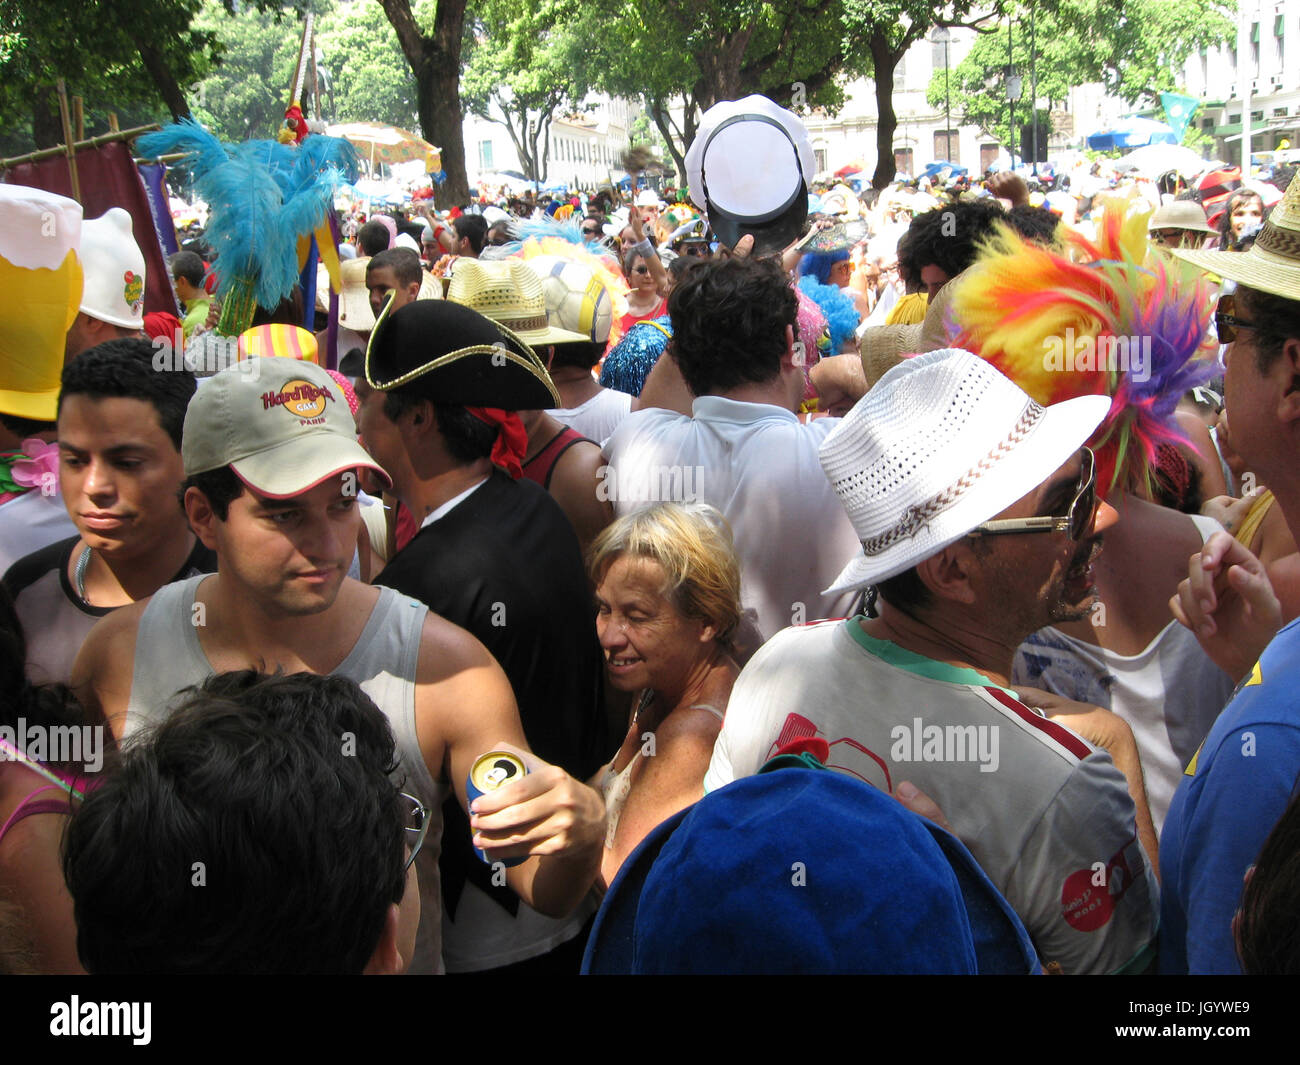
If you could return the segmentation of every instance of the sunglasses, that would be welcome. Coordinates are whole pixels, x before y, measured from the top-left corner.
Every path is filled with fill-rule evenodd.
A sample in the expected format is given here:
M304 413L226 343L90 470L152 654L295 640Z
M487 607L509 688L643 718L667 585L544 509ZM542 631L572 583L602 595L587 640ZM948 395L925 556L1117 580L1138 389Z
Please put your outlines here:
M1082 465L1076 492L1065 516L1047 516L1016 519L1004 519L985 522L967 535L1001 535L1044 532L1067 533L1071 541L1077 542L1083 539L1092 522L1097 507L1095 455L1090 449L1085 447L1081 449Z
M651 272L649 268L644 266L634 268L633 273L640 275L645 275Z
M1179 247L1194 240L1196 236L1192 231L1177 229L1152 230L1151 237L1152 242L1162 246Z
M423 845L428 830L429 820L426 808L417 797L404 792L400 795L407 805L408 810L405 827L405 833L410 852L405 861L404 871L409 869Z
M599 236L601 231L597 228L588 228L584 227L581 231L582 235L587 236Z
M1238 328L1258 328L1255 323L1235 316L1235 294L1228 293L1220 296L1216 308L1214 316L1217 335L1220 343L1229 343L1235 341Z

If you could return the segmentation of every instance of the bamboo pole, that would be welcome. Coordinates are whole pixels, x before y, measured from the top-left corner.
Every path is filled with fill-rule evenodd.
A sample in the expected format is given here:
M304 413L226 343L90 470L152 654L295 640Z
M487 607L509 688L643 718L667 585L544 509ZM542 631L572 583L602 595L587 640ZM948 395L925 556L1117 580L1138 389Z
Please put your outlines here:
M84 140L85 132L83 98L79 96L75 96L71 98L72 108L72 113L74 132L76 141Z
M57 83L57 92L59 100L61 121L65 143L64 150L68 163L72 198L80 204L81 198L76 159L75 139L72 134L67 91L63 79L59 79Z
M157 123L125 130L112 131L73 144L75 150L90 147L94 147L113 141L131 139L142 134L160 128ZM36 151L21 156L0 160L0 170L8 169L18 165L66 154L66 145L60 145L55 147ZM165 158L180 158L185 153L179 153Z

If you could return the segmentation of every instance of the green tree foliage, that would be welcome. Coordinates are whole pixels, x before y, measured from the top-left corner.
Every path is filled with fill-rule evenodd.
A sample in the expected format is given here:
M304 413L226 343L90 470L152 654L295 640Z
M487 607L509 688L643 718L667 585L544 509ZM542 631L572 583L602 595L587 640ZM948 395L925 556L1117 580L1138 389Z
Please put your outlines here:
M785 107L838 109L844 100L836 77L844 70L848 55L840 32L845 0L611 0L575 0L569 6L570 18L587 37L586 55L593 86L611 95L644 98L650 115L670 149L679 174L684 174L684 156L695 136L700 113L717 102L755 93L766 94Z
M1011 62L1023 82L1023 98L1017 106L1017 126L1023 125L1029 118L1030 72L1030 24L1033 20L1040 121L1046 123L1047 102L1067 100L1071 86L1102 81L1109 91L1133 105L1155 105L1160 91L1178 91L1184 62L1195 49L1216 44L1232 36L1231 7L1222 0L1126 0L1121 9L1106 0L1062 0L1058 3L1016 3L1009 10L1014 23ZM1002 144L1010 144L1009 110L1006 98L1006 77L1009 60L1007 23L1004 19L994 33L983 34L963 61L950 71L950 97L961 124L975 125ZM933 107L944 105L943 73L939 71L931 81L926 97Z
M414 130L418 122L415 79L381 7L377 3L365 2L339 6L322 21L317 40L329 78L328 104L330 121L376 121Z
M589 41L576 27L556 18L555 5L547 0L528 10L509 0L482 0L477 4L461 87L462 101L471 113L505 126L528 178L541 182L546 181L550 126L555 115L580 110L588 91L586 53Z
M6 150L51 146L64 141L54 89L59 78L65 81L69 95L79 95L86 101L89 133L112 111L140 120L189 112L183 88L208 72L221 51L214 34L192 25L202 0L0 0L0 127L7 131Z
M222 44L222 58L215 71L193 85L191 92L193 116L220 138L230 141L273 137L281 126L301 45L302 22L295 13L246 10L236 14L228 11L220 0L207 0L194 25L213 36Z
M231 15L220 0L208 0L195 25L215 35L224 51L218 68L191 89L194 115L220 137L231 141L274 136L282 124L301 44L303 14L295 10L242 11ZM324 121L377 121L408 128L416 124L415 81L380 6L371 2L335 6L327 0L313 3L322 100L321 115ZM310 116L310 102L303 103Z
M976 14L971 0L958 0L946 6L936 6L926 0L890 0L882 4L871 0L846 0L845 37L855 64L871 74L874 80L877 109L877 165L872 178L873 188L882 189L892 181L897 171L892 146L898 122L892 99L894 72L907 51L937 26L971 25L980 29L1000 13L1002 0L979 5L980 14Z

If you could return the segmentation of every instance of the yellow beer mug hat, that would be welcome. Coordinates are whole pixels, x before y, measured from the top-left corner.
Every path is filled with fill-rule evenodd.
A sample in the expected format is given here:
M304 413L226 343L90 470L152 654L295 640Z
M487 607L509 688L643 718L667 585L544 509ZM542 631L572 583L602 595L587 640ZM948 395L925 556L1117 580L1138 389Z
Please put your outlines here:
M82 226L82 207L75 201L43 190L20 185L0 184L0 290L6 310L0 317L0 413L41 421L55 421L67 333L77 314L83 291L83 274L78 255Z

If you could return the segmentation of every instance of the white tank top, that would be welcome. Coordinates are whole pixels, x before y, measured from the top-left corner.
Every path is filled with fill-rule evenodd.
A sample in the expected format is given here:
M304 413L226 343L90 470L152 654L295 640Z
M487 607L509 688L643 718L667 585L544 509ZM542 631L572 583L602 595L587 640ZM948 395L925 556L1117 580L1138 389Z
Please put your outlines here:
M441 808L446 794L445 782L432 779L419 748L415 722L415 679L422 630L428 607L389 588L379 588L380 595L356 644L332 674L354 680L388 719L393 732L405 788L413 792L425 806L431 820L424 845L416 861L421 893L421 914L414 958L410 973L441 973L441 900L438 864L442 832ZM200 575L162 587L151 599L141 616L124 735L128 739L140 728L163 720L179 702L175 696L180 689L200 684L215 672L202 649L192 618L197 585L208 575Z

